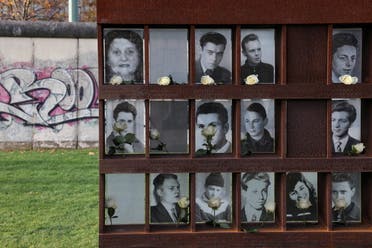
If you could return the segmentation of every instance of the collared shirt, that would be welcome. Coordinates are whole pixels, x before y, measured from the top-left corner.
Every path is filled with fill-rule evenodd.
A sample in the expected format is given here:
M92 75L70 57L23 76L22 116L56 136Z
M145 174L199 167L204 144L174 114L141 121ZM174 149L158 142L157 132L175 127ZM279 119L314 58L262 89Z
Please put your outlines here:
M231 153L231 143L232 142L228 141L224 144L224 147L223 145L220 149L213 151L216 153Z
M248 210L247 205L244 209L247 220L247 222L259 222L261 217L262 211L262 209L258 210L253 208L249 208Z
M333 136L333 140L334 150L336 152L338 152L337 148L339 144L339 142L341 142L340 149L341 147L341 152L343 152L347 143L349 139L349 135L347 135L347 136L341 139L337 139L337 137Z
M339 77L333 72L335 71L332 71L332 82L335 83L340 83Z

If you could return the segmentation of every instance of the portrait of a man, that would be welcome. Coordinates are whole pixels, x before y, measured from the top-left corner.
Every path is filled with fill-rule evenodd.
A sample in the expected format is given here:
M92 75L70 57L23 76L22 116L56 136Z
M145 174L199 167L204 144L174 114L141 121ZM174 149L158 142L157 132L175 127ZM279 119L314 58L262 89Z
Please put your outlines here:
M106 119L106 126L105 130L106 136L106 153L110 155L121 154L144 154L144 104L143 100L119 100L121 101L114 100L112 101L106 101L105 111Z
M241 221L251 223L260 222L273 222L274 220L275 207L274 188L273 190L274 182L274 173L260 172L253 172L251 173L247 172L241 174L241 202L242 200ZM267 206L272 205L269 207Z
M151 223L178 223L181 218L181 209L178 203L179 199L184 196L188 196L188 174L182 173L161 173L156 175L152 173L151 178L152 184L149 191L153 193L151 200L150 198L151 204L150 212L151 216Z
M341 83L340 77L346 75L352 76L357 78L357 82L361 82L361 49L362 33L361 29L334 29L333 33L332 54L332 83Z
M242 131L241 150L241 154L244 156L249 154L254 153L274 152L275 142L273 136L275 132L274 109L274 100L270 99L261 99L259 100L243 100L241 103L241 127Z
M361 217L360 202L357 202L357 199L360 200L360 173L332 173L332 203L333 207L332 210L333 222L343 222L347 221L356 222L361 222Z
M223 173L216 172L212 173L196 173L196 189L197 195L195 209L196 222L206 222L214 220L218 222L231 222L231 208L230 204L231 200L230 198L231 186L231 173ZM221 204L215 211L207 205L214 199L218 199Z
M332 100L332 112L331 116L332 134L332 142L333 140L332 152L337 155L338 154L346 154L352 151L352 146L360 143L360 116L357 120L358 114L360 115L360 99L350 99L346 100ZM352 137L352 131L356 136Z
M195 147L197 152L202 150L204 151L208 150L212 153L232 153L231 134L231 100L209 101L204 101L198 100L196 104L197 105L196 112L196 120L195 133L196 145ZM210 130L214 131L208 135L206 133L210 131Z
M195 62L195 82L201 82L201 77L207 75L213 79L215 83L220 84L228 84L232 82L231 67L231 40L226 40L231 38L231 30L218 30L209 31L201 29L196 30L196 47L197 47L195 56L197 59ZM225 66L221 65L224 59L227 61Z
M263 30L244 30L243 28L242 33L241 48L242 56L245 60L242 62L240 79L242 84L245 84L245 79L251 75L255 75L258 79L258 83L274 83L275 81L274 69L275 55L275 33L273 29Z

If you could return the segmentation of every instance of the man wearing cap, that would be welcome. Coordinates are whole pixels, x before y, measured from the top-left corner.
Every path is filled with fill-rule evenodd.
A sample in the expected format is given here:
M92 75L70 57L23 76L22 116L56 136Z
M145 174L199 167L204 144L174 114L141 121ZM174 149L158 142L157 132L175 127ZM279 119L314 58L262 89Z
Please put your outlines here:
M195 207L196 221L199 222L206 222L215 220L221 222L231 222L231 209L228 201L221 198L224 196L225 191L224 186L224 179L221 173L210 173L206 178L204 186L205 192L198 198L196 198L196 209ZM214 210L208 206L208 201L213 198L219 198L222 202L220 207L214 212Z

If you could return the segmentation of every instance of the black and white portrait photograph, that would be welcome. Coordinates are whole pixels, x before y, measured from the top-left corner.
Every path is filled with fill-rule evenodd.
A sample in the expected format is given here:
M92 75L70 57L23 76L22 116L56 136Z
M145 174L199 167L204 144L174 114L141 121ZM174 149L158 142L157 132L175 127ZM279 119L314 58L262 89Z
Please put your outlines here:
M275 83L275 29L242 29L241 32L241 84L266 83Z
M245 99L241 101L241 152L242 156L249 155L253 153L273 153L275 150L275 101L272 99Z
M196 222L214 222L218 223L225 222L231 223L231 218L232 209L231 205L232 200L231 195L231 181L232 173L227 173L214 172L212 173L196 173L196 189L195 210Z
M145 224L145 174L105 174L105 225L140 224Z
M341 223L345 224L347 222L361 222L361 174L358 172L354 173L344 172L338 172L336 173L332 173L332 221Z
M337 28L333 30L332 55L332 83L340 83L351 84L358 83L362 81L361 75L362 61L362 28L353 28L345 29L341 28Z
M149 38L150 66L150 84L184 84L188 82L188 33L187 29L158 29L154 28L149 31L150 40ZM167 77L170 79L165 81L163 77Z
M331 119L332 137L332 151L334 155L350 155L353 151L353 147L361 142L361 99L332 99Z
M245 172L241 174L241 222L246 223L250 223L275 222L275 181L274 173L270 172Z
M232 100L196 100L195 113L195 118L196 122L195 127L195 150L197 155L202 155L214 153L232 153L232 127L231 120Z
M231 34L231 29L196 29L195 32L195 83L203 83L212 80L216 84L231 84L232 80L232 57ZM203 76L208 76L211 80L201 80Z
M150 140L150 154L167 153L189 153L189 109L187 100L150 100L150 132L149 136Z
M157 223L172 224L172 223L176 224L189 223L189 174L185 173L160 173L158 174L150 174L150 223L156 224Z
M143 50L143 30L135 29L104 29L104 55L105 61L104 65L105 71L105 83L114 85L127 84L144 84L143 62L143 58L144 54Z
M123 99L119 100L107 100L105 103L105 140L106 154L111 155L119 154L123 155L134 154L144 154L145 134L145 109L144 100L128 100Z
M315 223L318 222L318 208L317 191L318 187L317 182L317 172L288 172L286 178L286 194L287 212L286 216L287 218L287 222L311 222Z

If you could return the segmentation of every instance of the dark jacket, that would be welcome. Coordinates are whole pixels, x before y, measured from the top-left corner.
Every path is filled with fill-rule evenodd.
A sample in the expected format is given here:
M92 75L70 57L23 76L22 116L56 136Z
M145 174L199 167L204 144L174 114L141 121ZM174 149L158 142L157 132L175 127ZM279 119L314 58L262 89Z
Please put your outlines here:
M335 208L334 207L332 213L333 215L333 221L337 222L342 221L361 221L360 214L360 208L353 202L351 202L351 203L347 208L343 210L343 214L340 210L335 210ZM343 215L345 216L342 216Z
M350 136L349 137L348 142L346 144L343 152L336 152L334 148L334 145L332 145L332 153L341 155L343 154L347 154L352 151L352 146L357 144L361 142L360 141Z
M245 85L244 79L248 76L253 74L258 76L259 83L273 83L274 81L274 69L272 65L265 63L261 62L255 66L254 67L249 65L247 59L245 63L241 68L241 83Z
M215 83L222 83L227 84L232 82L231 73L230 71L223 67L217 66L213 71L212 75L209 75L214 79ZM195 82L200 82L202 76L205 75L202 69L200 59L195 62Z
M274 221L274 214L271 212L267 212L265 208L263 208L259 221L261 222L264 221L269 222ZM241 211L241 221L243 222L247 222L247 219L244 208Z
M155 206L151 206L151 223L174 223L171 217L165 207L160 203ZM175 204L176 211L178 216L180 215L180 207L177 205L179 204Z
M144 153L144 145L136 138L132 145L133 145L134 153ZM107 137L106 141L106 145L107 151L109 151L111 146L112 147L116 145L114 143L113 141L116 136L115 136L113 132ZM123 149L117 148L119 149L115 149L115 154L121 154L126 153Z
M264 128L264 133L263 137L259 140L257 141L252 138L249 134L250 133L246 133L246 138L241 141L241 153L242 155L246 155L250 153L267 152L274 152L274 141L269 132L265 129Z

